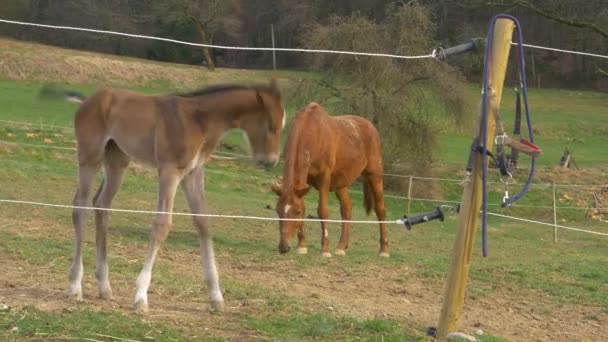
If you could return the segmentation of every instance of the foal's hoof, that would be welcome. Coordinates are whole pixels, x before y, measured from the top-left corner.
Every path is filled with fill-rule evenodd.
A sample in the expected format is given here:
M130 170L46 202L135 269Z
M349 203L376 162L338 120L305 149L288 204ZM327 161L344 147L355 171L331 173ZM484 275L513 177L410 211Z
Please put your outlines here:
M340 249L336 249L334 254L337 255L341 256L345 256L346 254L345 250Z
M214 312L220 312L224 311L225 308L224 301L212 301L210 302L211 310Z
M113 296L113 293L111 289L109 288L104 291L100 290L99 294L99 298L105 300L112 300Z
M308 251L307 247L298 247L296 250L296 254L307 254L308 252Z
M144 314L148 312L148 305L147 301L143 300L139 299L141 300L137 300L134 304L134 309L137 313L141 313Z
M382 252L378 255L381 257L387 258L391 256L390 255L388 252Z
M83 300L82 290L80 289L73 289L71 288L67 290L67 294L69 298L78 302L82 302Z
M322 257L326 257L328 258L332 256L330 252L322 252L321 255Z

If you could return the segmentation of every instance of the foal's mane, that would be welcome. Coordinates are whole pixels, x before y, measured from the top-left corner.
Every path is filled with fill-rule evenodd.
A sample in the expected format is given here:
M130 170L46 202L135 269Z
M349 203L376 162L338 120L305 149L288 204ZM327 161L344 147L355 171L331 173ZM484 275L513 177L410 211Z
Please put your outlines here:
M239 90L255 90L264 92L268 92L272 93L271 87L267 85L257 85L249 86L234 84L220 84L194 90L189 92L179 93L174 93L175 96L188 98L195 97L203 96L225 92Z

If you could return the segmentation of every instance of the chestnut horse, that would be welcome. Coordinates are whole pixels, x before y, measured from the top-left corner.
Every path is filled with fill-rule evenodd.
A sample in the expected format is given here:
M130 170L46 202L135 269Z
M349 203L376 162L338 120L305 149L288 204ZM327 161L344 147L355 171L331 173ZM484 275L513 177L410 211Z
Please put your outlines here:
M363 183L365 208L368 216L373 207L379 221L384 221L386 216L383 195L383 169L381 151L381 144L378 132L370 122L358 116L348 115L331 117L327 114L321 106L312 102L297 114L289 131L287 141L284 149L285 163L282 180L282 184L273 184L272 189L279 197L276 210L280 218L303 218L305 210L304 197L312 186L319 191L318 215L319 219L328 219L328 197L330 191L334 191L340 203L342 220L351 220L352 204L347 188L361 175ZM280 242L278 247L281 254L290 251L289 241L298 230L298 246L296 252L300 254L307 253L305 238L305 228L302 221L280 221ZM344 255L349 243L350 222L343 222L339 243L335 255ZM328 223L322 221L321 255L330 257L328 233ZM380 222L380 256L388 257L388 242L385 224Z
M151 237L143 268L136 281L135 309L146 312L148 308L147 294L151 279L153 265L161 244L166 238L171 227L174 198L178 185L182 186L192 214L207 214L204 193L204 175L203 164L216 148L225 132L233 128L240 128L245 132L257 160L274 165L279 159L281 133L284 125L285 111L276 82L272 80L270 84L253 86L225 85L211 87L185 94L145 95L124 90L102 89L87 98L80 94L57 89L44 89L43 95L62 98L81 103L75 115L75 132L78 145L78 184L72 217L75 230L75 252L69 275L69 294L82 301L82 281L83 275L82 248L86 211L80 207L87 206L96 174L103 164L105 177L93 200L94 208L110 208L112 200L121 185L127 166L133 158L158 169L158 211L152 223ZM224 300L221 292L207 216L193 216L194 226L198 229L203 269L212 308L222 310ZM112 295L106 253L106 240L109 211L97 210L95 214L97 255L96 262L96 274L100 298L110 299Z

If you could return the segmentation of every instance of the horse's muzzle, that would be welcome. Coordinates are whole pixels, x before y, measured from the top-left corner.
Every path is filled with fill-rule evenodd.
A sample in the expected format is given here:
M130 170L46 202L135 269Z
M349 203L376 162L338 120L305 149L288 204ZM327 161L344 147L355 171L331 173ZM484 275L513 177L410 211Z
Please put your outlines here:
M265 168L270 168L276 166L279 160L279 154L275 153L271 153L269 154L256 154L255 158L258 162L262 163Z

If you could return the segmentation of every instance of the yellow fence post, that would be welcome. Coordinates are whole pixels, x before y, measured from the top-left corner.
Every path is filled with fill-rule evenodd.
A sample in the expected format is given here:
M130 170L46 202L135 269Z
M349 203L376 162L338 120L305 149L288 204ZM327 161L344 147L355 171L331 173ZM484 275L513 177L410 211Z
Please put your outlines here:
M452 252L444 294L444 299L437 334L438 339L444 339L449 333L457 331L464 301L465 292L471 259L472 249L477 227L482 198L482 154L476 153L474 157L473 169L470 181L465 184L461 202L459 217L459 226ZM494 140L495 120L493 111L498 109L500 104L514 27L514 23L508 19L500 18L495 23L492 35L493 42L490 53L489 88L493 89L495 96L495 106L489 105L487 123L488 140L486 144L488 150L492 148ZM481 138L481 126L477 132Z

